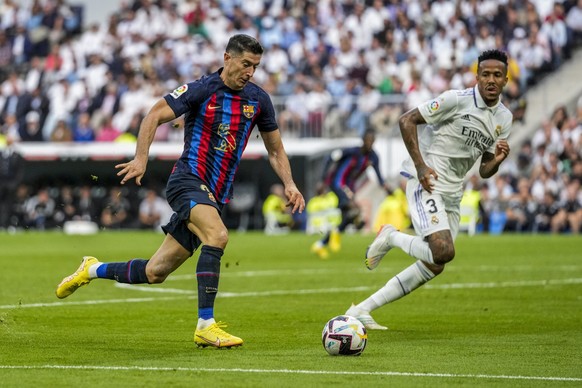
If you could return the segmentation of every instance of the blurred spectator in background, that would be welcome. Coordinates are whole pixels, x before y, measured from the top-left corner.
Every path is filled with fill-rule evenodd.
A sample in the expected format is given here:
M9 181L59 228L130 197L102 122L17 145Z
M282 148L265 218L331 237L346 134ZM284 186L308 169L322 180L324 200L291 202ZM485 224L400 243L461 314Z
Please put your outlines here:
M19 128L19 132L20 138L23 142L42 142L44 139L41 126L39 113L35 111L31 111L26 114L25 125Z
M379 207L373 227L373 232L376 233L380 230L383 225L390 224L399 230L403 231L410 228L411 224L405 190L406 184L406 179L400 178L399 181L399 187L397 188L383 200Z
M167 223L171 217L172 211L167 202L167 201L160 197L154 189L147 189L145 196L140 203L138 213L138 215L141 229L151 229L162 232L160 226Z
M69 142L73 141L73 133L69 127L65 120L58 120L50 136L50 141L55 142Z
M55 208L55 201L50 196L47 188L41 188L37 193L37 194L28 199L25 204L26 214L26 226L41 230L49 229L55 226L54 222Z
M271 186L270 193L265 200L263 204L262 211L265 223L265 227L264 230L266 234L279 234L288 232L292 228L294 223L291 210L287 205L287 200L284 191L284 186L280 184L275 184Z
M119 187L112 187L110 190L104 206L100 216L100 222L102 227L108 229L118 229L124 227L130 221L128 217L130 209L130 203L125 196L123 190Z
M13 213L16 193L16 189L20 184L22 180L24 172L24 159L17 150L15 146L15 140L13 136L6 137L6 145L0 149L0 229L4 229L10 226L10 219Z
M92 193L91 187L87 185L84 185L79 188L79 192L77 201L76 206L75 213L73 216L73 220L93 221L93 222L97 220L98 205Z
M60 188L60 191L56 200L56 208L54 218L56 225L61 226L66 222L73 220L77 212L77 201L74 195L72 187L68 185L65 185Z
M542 203L541 202L536 210L535 219L535 224L533 230L535 232L550 232L556 233L559 229L559 228L556 216L560 210L560 205L557 200L557 197L551 192L549 191L544 194L544 199Z
M566 188L564 197L560 202L560 209L559 211L552 220L552 232L568 231L574 234L579 234L582 227L582 193L580 189L581 185L578 181L571 181Z

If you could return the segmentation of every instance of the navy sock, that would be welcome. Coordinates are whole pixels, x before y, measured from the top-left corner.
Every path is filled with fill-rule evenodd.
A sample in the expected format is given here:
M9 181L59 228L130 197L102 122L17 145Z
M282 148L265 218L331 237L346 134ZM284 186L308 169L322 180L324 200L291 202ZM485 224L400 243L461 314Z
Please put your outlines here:
M328 231L325 235L323 239L322 238L321 242L323 245L327 245L329 242L331 233Z
M120 283L128 283L132 284L149 283L147 278L146 271L145 271L148 260L138 259L134 259L127 262L117 263L105 263L97 269L97 275L99 278L103 278L115 280Z
M199 318L206 319L214 318L214 304L218 288L220 272L220 264L221 258L224 252L223 249L206 245L202 247L200 256L198 260L196 271L198 286L198 310Z

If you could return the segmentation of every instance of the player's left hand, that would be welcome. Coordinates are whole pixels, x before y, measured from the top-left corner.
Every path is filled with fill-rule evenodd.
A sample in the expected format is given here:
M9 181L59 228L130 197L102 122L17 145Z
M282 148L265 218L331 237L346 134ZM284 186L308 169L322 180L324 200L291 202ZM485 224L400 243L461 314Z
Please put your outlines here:
M305 207L305 201L303 196L297 188L296 186L285 186L285 194L288 200L286 207L292 207L291 211L293 213L297 212L302 213Z
M495 160L499 163L506 159L509 154L510 150L509 144L508 144L507 140L503 139L502 139L497 142L496 146L495 155Z
M126 163L122 163L115 166L116 169L121 169L117 174L117 176L123 176L121 183L122 185L131 179L135 178L136 184L141 186L141 180L144 175L146 170L146 166L147 162L142 162L138 159L134 159Z

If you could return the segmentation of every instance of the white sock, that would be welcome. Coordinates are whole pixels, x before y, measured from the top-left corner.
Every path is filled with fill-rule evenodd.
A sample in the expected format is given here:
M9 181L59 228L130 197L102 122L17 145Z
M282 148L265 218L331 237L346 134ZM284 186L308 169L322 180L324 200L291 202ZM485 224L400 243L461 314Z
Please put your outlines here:
M392 245L401 248L405 252L411 256L422 261L434 264L433 256L428 243L418 236L409 235L405 233L399 232L395 232L391 237Z
M97 278L97 269L104 263L100 263L99 261L99 263L91 265L88 270L88 274L90 279L94 279Z
M215 319L214 318L206 319L199 318L198 321L197 326L197 330L200 330L205 328L209 326L214 323L215 323Z
M419 260L392 278L380 289L358 305L360 309L366 312L372 311L388 303L395 301L408 294L422 285L434 278L435 274L430 271L423 262Z

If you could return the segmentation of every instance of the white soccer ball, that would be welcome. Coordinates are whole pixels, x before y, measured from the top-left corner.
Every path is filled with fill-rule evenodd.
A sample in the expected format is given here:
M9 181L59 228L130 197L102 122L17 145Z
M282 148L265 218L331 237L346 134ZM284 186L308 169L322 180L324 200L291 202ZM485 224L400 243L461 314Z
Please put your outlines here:
M360 355L365 349L367 342L367 333L365 327L359 320L354 317L345 315L340 315L329 320L323 328L322 337L322 344L326 351L331 355Z

